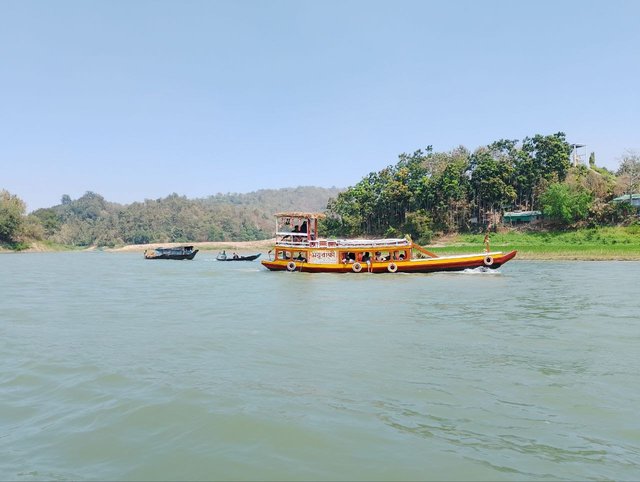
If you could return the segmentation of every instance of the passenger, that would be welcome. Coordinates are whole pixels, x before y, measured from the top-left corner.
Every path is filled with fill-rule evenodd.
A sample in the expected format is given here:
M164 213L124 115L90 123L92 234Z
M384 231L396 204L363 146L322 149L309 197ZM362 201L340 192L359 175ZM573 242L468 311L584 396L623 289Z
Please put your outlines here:
M483 242L485 246L485 252L490 252L490 242L489 244L490 238L489 233L487 233L484 238L484 240Z
M300 233L301 231L299 226L297 224L292 231L293 234ZM300 237L298 236L292 236L292 241L294 242L298 242L300 241Z
M233 259L239 259L239 255L238 254L234 252L233 255Z
M370 254L369 252L366 252L363 254L362 261L366 263L367 267L367 271L370 272L372 271L372 264Z
M405 259L405 255L404 253L400 253L400 254L398 258L399 261L404 261Z
M382 262L380 261L384 261L384 257L382 255L380 251L376 251L378 252L375 252L375 261Z

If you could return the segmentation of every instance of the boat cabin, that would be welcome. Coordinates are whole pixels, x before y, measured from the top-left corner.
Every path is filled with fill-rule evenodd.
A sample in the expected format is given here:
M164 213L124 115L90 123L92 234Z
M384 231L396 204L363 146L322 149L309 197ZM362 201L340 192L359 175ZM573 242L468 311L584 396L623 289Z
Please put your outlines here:
M369 261L399 261L411 259L411 243L406 239L352 240L326 239L318 237L318 220L326 216L321 213L291 212L276 213L276 239L274 256L275 260L320 264L334 264L365 263Z

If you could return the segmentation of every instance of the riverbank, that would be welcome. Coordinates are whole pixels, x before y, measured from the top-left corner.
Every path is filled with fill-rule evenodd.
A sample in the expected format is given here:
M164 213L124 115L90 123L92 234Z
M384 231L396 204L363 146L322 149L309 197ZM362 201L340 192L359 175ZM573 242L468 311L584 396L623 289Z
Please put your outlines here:
M640 261L640 226L635 226L586 229L567 232L540 232L508 230L490 234L490 250L495 251L518 251L517 259L530 260L596 260L600 261L617 260L627 260ZM210 251L219 252L223 250L245 254L268 251L274 246L274 239L253 241L239 241L179 243L160 243L128 245L114 248L75 248L41 242L32 243L30 248L20 252L85 251L102 250L110 252L136 252L143 253L145 249L151 249L162 246L167 247L189 244L202 251ZM433 240L424 247L440 255L476 252L484 250L484 234L462 234L444 236ZM0 252L14 252L7 249L0 249Z
M268 239L266 240L234 242L206 242L184 243L158 243L130 245L114 248L105 248L104 251L117 252L143 252L147 249L154 249L160 247L171 247L189 245L194 247L202 251L235 251L239 252L258 251L266 251L273 247L275 239Z

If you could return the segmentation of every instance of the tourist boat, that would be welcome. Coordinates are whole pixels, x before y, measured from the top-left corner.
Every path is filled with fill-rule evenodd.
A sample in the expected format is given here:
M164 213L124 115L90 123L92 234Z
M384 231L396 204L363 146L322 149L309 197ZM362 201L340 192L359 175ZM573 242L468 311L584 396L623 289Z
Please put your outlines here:
M172 247L168 248L160 247L153 249L148 249L144 251L144 259L159 259L188 260L192 260L199 250L194 248L193 246L179 246L177 247Z
M260 257L260 253L254 255L250 255L246 256L234 254L230 256L224 252L217 254L219 255L215 258L219 261L252 261Z
M320 213L284 212L276 214L276 230L275 247L270 252L269 260L263 260L262 264L271 271L327 272L336 273L425 273L443 271L461 271L467 269L481 268L496 269L516 256L516 250L507 253L486 250L478 253L440 256L425 249L408 238L376 239L322 239L318 237L318 220L325 216Z

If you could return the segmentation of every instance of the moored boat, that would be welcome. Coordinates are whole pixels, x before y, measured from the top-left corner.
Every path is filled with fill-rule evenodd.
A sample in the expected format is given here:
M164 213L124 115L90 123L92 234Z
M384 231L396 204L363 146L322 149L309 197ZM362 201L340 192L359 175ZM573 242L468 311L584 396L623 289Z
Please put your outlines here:
M160 247L153 249L148 249L144 251L144 259L159 259L188 260L192 260L199 250L194 248L193 246L178 246L168 248Z
M408 238L362 239L322 239L318 237L318 222L324 215L320 213L284 212L276 214L276 232L275 247L270 253L270 259L261 261L265 267L273 271L287 271L352 273L425 273L443 271L459 271L481 267L496 269L516 256L517 252L486 251L477 253L441 256L429 251Z

